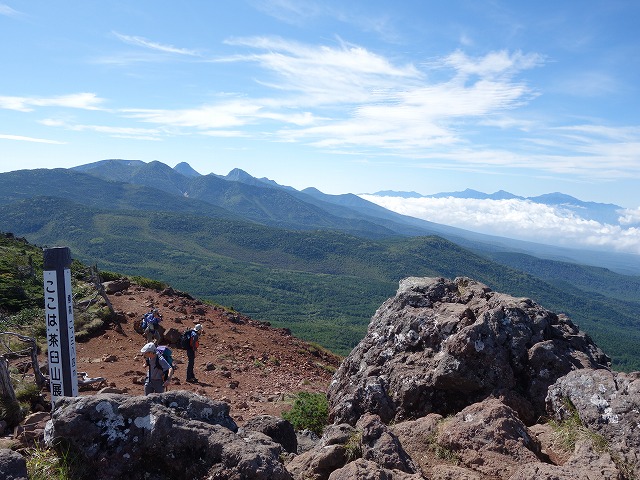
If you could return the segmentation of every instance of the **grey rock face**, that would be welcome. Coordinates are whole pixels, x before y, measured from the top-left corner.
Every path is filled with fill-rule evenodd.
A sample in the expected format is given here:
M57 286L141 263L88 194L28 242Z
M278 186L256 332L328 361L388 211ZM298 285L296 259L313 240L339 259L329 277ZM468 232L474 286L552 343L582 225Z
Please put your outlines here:
M633 471L636 477L640 477L640 371L628 374L600 369L574 371L561 378L550 387L547 398L548 413L560 421L576 413L584 425L604 438L621 467Z
M326 428L320 441L314 448L295 457L287 466L295 480L318 480L355 478L370 479L376 478L387 479L419 479L423 477L418 474L414 475L418 470L413 461L401 446L398 439L380 419L377 415L364 415L355 427L345 424L334 424Z
M65 444L81 455L97 474L96 478L102 480L129 478L134 480L146 478L162 479L185 478L202 478L208 474L212 478L238 479L242 478L284 480L292 478L279 461L281 447L265 438L255 442L247 441L235 433L237 426L229 416L229 405L184 391L174 391L166 393L146 396L130 396L118 394L99 394L87 397L64 398L57 403L45 433L45 439L49 445Z
M288 452L293 453L297 453L297 439L295 431L292 424L288 421L281 418L268 415L262 415L251 418L244 425L244 430L251 430L260 432L268 436L275 442L280 444Z
M401 282L396 296L386 301L373 316L366 336L345 360L334 376L328 392L331 419L336 423L348 423L354 425L364 413L376 413L385 423L413 419L432 413L445 415L455 414L467 406L493 395L509 398L512 405L523 405L521 418L535 419L545 413L545 399L548 386L573 369L609 367L610 361L596 345L568 319L548 311L531 300L493 292L485 285L466 278L458 278L453 281L440 278L407 278Z
M0 478L7 480L27 480L28 478L26 462L25 458L20 454L9 449L2 448L0 451Z

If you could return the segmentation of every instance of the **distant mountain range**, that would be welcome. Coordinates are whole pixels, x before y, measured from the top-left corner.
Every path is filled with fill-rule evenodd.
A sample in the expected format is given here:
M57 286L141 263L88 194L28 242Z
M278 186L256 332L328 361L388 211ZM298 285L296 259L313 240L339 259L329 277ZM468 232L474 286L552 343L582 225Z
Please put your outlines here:
M340 353L346 353L360 340L375 309L394 292L400 279L409 276L468 276L514 296L529 296L552 310L567 313L611 355L617 368L640 368L640 324L636 314L640 305L640 276L640 265L622 255L559 248L479 234L393 213L354 194L327 195L312 187L301 191L234 169L227 175L201 175L184 162L172 168L162 163L131 160L105 160L69 169L22 170L0 174L0 231L11 232L38 245L67 245L78 258L106 269L163 280L182 290L235 308L252 317L290 328L297 336L320 343Z
M503 190L490 194L471 189L465 189L464 191L456 192L445 192L429 195L423 195L413 192L393 191L389 190L376 192L372 195L406 198L446 198L450 197L454 198L484 200L527 200L535 203L558 207L571 211L582 218L586 219L614 225L618 223L619 212L624 208L614 204L608 204L582 201L572 196L557 192L531 197L526 197L518 196Z
M640 275L640 256L618 252L554 246L479 233L398 214L367 201L354 194L328 195L314 188L309 188L299 191L266 178L256 178L240 169L233 169L225 176L213 174L201 175L183 161L172 169L161 163L124 160L104 160L70 169L91 174L107 180L115 180L162 189L166 192L204 201L221 207L253 221L284 228L304 229L323 228L379 238L392 235L439 235L472 250L483 254L492 253L497 248L533 255L544 259L573 262L607 268L622 274ZM582 201L561 193L551 193L534 197L520 197L504 191L488 194L470 189L459 192L445 192L432 195L421 195L415 192L380 191L373 195L382 196L417 197L487 199L519 199L567 209L586 219L615 224L621 207L616 205ZM271 187L271 191L258 202L249 198L253 195L240 184L252 187Z

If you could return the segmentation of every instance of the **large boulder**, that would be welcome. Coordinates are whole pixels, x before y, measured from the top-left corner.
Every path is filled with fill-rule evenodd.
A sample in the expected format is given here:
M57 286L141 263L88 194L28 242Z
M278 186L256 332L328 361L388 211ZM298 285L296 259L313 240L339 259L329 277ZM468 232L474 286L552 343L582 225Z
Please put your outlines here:
M402 447L398 439L377 415L364 415L354 427L347 424L335 424L327 426L318 444L313 448L295 457L287 466L295 480L318 480L355 478L370 479L378 478L386 480L415 479L422 478L417 472L418 468Z
M259 415L248 420L244 425L244 429L263 433L269 437L275 442L279 444L289 453L297 453L298 444L296 434L293 425L287 420L277 417L269 415Z
M618 461L621 468L633 471L636 478L640 478L640 372L624 373L605 370L581 370L572 372L557 380L549 389L547 399L548 413L558 421L568 420L576 414L580 422L591 431L600 435L606 440L606 447Z
M130 281L125 278L104 282L102 284L107 294L113 294L127 290L131 285Z
M489 399L480 403L471 405L447 420L439 427L436 439L440 448L448 452L458 460L461 465L475 470L493 478L508 478L524 463L540 462L540 445L517 416L516 412L496 399Z
M357 432L361 432L360 444L361 446L361 454L363 459L372 461L382 468L390 470L396 470L408 473L416 473L417 467L401 445L397 437L390 431L386 425L382 423L377 415L368 414L361 417L356 425Z
M573 453L563 465L557 465L539 462L527 463L521 466L508 480L628 480L638 477L626 475L621 471L609 452L602 451L589 440L585 439L578 442Z
M0 477L4 480L28 480L28 473L25 459L21 454L6 448L0 448Z
M366 336L344 361L334 376L328 391L332 422L355 424L364 413L375 413L386 423L418 418L434 412L445 416L457 413L464 408L492 396L503 398L529 424L545 412L545 399L548 386L572 370L580 368L609 368L610 360L595 344L568 319L545 309L531 300L493 292L485 285L466 278L457 278L453 281L442 278L407 278L401 282L396 296L386 301L373 316Z
M173 391L149 396L131 396L119 394L100 394L84 397L62 398L56 404L45 433L45 440L50 445L68 448L80 455L100 480L153 478L157 480L212 477L232 480L248 478L267 480L283 480L291 478L279 459L283 448L266 437L254 442L235 434L238 428L229 415L229 406L186 391Z
M344 467L332 472L327 480L424 480L423 476L419 474L409 474L405 472L397 470L392 470L382 467L374 462L363 459L359 459L349 463Z

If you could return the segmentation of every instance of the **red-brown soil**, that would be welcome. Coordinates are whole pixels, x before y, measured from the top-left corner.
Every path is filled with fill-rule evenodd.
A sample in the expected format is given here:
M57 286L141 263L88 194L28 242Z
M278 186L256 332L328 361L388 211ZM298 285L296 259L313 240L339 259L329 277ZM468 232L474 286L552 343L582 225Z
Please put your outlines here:
M143 382L146 372L140 352L146 340L134 327L151 307L158 308L163 318L161 325L167 330L173 327L181 332L200 322L204 329L195 363L196 384L186 383L186 352L171 346L177 369L169 388L191 391L216 400L222 400L231 405L231 416L239 424L256 415L266 414L279 416L290 405L291 395L301 391L326 393L333 371L339 366L340 358L292 336L285 329L277 329L237 313L203 303L172 291L162 292L133 285L127 291L108 296L115 310L122 313L120 322L110 325L102 335L77 344L77 370L92 378L103 377L105 382L81 386L80 395L91 395L107 385L131 394L143 395Z

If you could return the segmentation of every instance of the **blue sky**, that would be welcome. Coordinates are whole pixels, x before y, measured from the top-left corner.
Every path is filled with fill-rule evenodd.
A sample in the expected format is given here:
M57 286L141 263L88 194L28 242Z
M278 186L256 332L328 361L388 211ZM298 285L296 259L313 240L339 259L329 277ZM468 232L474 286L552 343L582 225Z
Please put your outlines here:
M236 167L299 189L312 186L330 194L404 190L426 194L470 188L489 193L502 189L523 197L558 191L589 201L612 203L640 211L640 3L635 0L500 1L260 0L196 1L0 0L0 171L37 168L70 167L109 158L157 160L172 166L184 160L201 173L225 174Z

